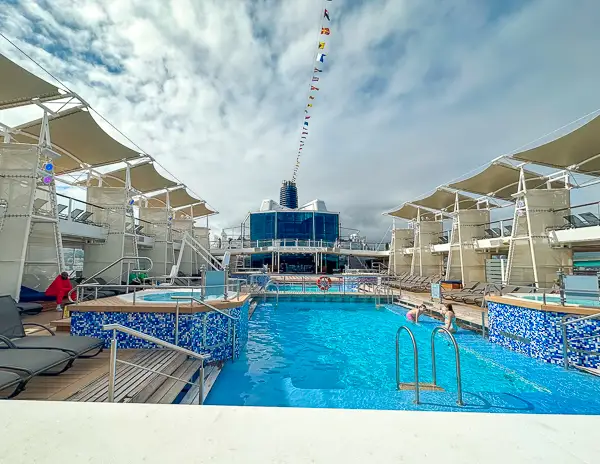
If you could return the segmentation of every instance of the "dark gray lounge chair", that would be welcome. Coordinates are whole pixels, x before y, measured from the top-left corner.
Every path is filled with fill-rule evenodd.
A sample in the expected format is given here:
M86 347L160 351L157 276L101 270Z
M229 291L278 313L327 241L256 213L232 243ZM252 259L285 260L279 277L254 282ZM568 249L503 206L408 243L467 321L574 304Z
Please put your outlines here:
M22 391L24 385L23 381L19 375L15 373L7 371L0 371L0 399L6 399L11 398L15 396Z
M43 306L41 304L33 302L21 302L16 304L17 308L22 315L37 315L43 310Z
M103 348L103 342L101 339L84 336L58 336L49 328L43 325L35 323L22 323L18 309L12 297L8 296L0 296L0 347L5 347L22 350L36 349L49 350L58 350L74 357L91 357L95 356L101 352ZM37 326L49 332L51 336L26 336L24 326Z
M65 371L70 368L75 358L70 354L59 350L41 349L1 348L0 349L0 372L7 371L17 373L25 384L33 377L37 375L57 375ZM2 346L2 342L5 338L0 335L0 346Z

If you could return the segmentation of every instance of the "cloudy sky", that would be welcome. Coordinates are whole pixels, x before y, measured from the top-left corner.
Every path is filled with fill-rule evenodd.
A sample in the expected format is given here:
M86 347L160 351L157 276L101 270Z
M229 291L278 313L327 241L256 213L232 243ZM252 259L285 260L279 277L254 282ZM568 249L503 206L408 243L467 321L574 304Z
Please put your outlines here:
M597 32L600 4L597 0L331 0L251 0L79 0L0 0L0 30L52 72L222 213L210 221L219 228L238 224L248 211L256 209L263 198L277 198L281 181L292 176L320 21L320 9L326 4L331 16L325 61L298 178L300 202L323 198L331 210L342 211L342 225L359 228L378 241L391 222L380 213L431 190L600 107L598 91L600 36ZM0 52L44 78L50 79L2 38Z

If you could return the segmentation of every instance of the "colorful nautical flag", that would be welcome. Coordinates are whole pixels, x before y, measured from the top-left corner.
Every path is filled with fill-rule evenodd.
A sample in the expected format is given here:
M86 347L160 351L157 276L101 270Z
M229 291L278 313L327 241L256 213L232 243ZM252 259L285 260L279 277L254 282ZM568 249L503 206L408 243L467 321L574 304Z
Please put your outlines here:
M323 71L315 67L313 72L315 73L320 72L321 72Z
M317 82L319 81L319 77L313 77L312 80L312 82Z
M304 123L304 126L308 126L308 122L306 120Z
M324 12L324 16L329 22L330 20L329 13L327 9L325 9Z
M315 97L311 95L310 94L309 99L314 100L315 98Z
M305 118L306 120L310 119L310 116L306 116Z
M320 49L324 49L326 44L324 43L326 42L319 42L319 44L318 48Z
M321 35L330 35L330 28L322 28L321 31Z
M320 89L316 87L311 85L311 91L317 91Z
M310 107L314 106L310 103L306 105L308 106L306 107Z

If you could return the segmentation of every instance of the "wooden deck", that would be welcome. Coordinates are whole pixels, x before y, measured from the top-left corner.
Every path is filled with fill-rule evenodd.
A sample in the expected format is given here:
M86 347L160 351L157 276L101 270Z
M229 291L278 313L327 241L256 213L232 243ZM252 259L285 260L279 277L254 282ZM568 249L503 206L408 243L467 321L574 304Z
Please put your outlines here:
M24 391L14 399L19 400L73 401L80 402L108 402L108 392L109 350L105 350L96 357L87 359L78 359L70 369L56 376L38 376L31 380ZM128 365L118 364L115 391L115 402L137 403L172 404L185 388L187 383ZM123 349L118 351L118 359L143 366L180 379L197 381L193 376L198 372L200 362L170 350L133 350ZM206 398L221 369L221 364L205 365L205 378L204 397ZM198 387L193 385L184 396L183 404L198 404Z
M32 379L27 385L26 390L18 395L14 400L40 400L63 401L72 396L79 391L102 376L108 373L109 359L109 350L105 350L94 358L76 360L72 367L68 370L57 376L39 376ZM129 360L137 350L128 350L124 349L119 351L119 359Z
M68 307L70 311L89 312L132 312L151 313L155 312L160 313L176 313L176 306L175 302L146 302L139 299L134 303L118 296L113 296L71 305ZM242 293L239 297L226 300L210 300L206 302L217 309L228 309L238 307L244 303L251 295ZM179 309L180 314L188 314L204 312L208 312L212 310L204 305L193 302L180 302Z

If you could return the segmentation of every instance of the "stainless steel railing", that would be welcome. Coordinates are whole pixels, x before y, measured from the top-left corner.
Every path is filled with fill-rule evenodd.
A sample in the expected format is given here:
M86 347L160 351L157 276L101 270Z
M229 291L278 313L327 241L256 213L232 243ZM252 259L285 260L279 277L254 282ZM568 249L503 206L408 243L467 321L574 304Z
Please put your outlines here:
M600 352L598 352L576 348L571 345L571 342L596 338L600 337L600 331L580 338L570 340L568 336L568 326L583 321L593 319L600 319L600 313L596 313L591 315L570 319L577 316L576 315L566 314L561 321L562 334L563 354L563 365L565 369L569 369L570 362L569 359L569 352L572 351L581 354L600 356Z
M190 301L190 303L195 302L204 306L228 318L233 323L231 324L232 330L232 361L235 361L236 337L236 328L235 324L241 319L239 317L235 317L199 299L193 297L183 296L172 296L171 299L175 300L179 300ZM177 306L176 310L178 316L179 310L179 302L177 302ZM176 326L178 329L178 324L176 320Z
M175 345L157 338L124 326L117 324L108 324L101 327L107 331L112 331L110 351L109 370L108 401L114 403L114 396L117 372L115 366L119 363L157 374L166 377L194 386L193 382L166 374L160 371L136 364L117 359L117 353L118 348L116 332L121 332L144 340L199 360L202 362L199 371L198 385L199 393L199 404L202 405L204 398L204 361L210 358L210 356L198 353L192 351Z
M396 383L398 391L401 385L400 378L400 344L399 340L401 331L405 330L409 334L413 347L414 369L414 385L415 397L414 404L420 404L419 387L419 380L418 357L418 350L415 338L412 332L408 327L404 326L400 326L396 334Z
M435 346L435 336L439 331L446 333L449 337L453 345L455 353L456 376L457 380L457 403L460 407L464 405L462 397L462 388L461 369L459 349L457 342L453 334L449 330L444 327L437 327L432 331L431 338L432 371L432 382L433 386L437 385L436 367Z
M114 266L126 260L140 261L140 260L149 262L149 267L146 269L133 269L129 272L145 273L151 270L153 266L153 263L151 259L147 257L137 256L130 256L126 257L124 256L115 261L94 274L93 275L77 285L67 293L67 299L72 302L78 301L80 296L78 289L83 287L87 284L92 280ZM73 292L76 292L76 300L74 301L72 297ZM97 296L97 289L96 291L96 298Z

